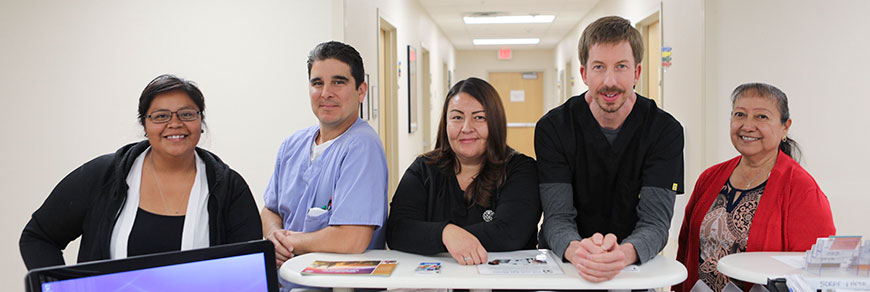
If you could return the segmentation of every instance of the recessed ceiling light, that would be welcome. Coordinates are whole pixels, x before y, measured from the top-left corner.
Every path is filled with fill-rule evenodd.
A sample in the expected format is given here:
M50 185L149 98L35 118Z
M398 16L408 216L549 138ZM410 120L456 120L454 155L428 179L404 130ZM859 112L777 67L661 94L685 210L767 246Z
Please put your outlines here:
M536 44L540 43L540 38L509 38L505 39L473 39L473 44L476 45L521 45Z
M471 16L462 17L465 24L512 24L535 23L550 23L554 21L555 17L554 15L521 15L517 16L489 16L485 17Z

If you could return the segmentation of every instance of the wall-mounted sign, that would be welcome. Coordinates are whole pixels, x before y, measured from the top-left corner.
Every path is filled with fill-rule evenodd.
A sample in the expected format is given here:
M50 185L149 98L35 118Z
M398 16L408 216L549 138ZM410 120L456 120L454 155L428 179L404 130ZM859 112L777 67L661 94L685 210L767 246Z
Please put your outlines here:
M513 102L524 102L525 100L525 91L523 90L511 90L510 93L510 101Z
M501 60L510 60L512 57L512 50L508 48L509 49L500 49L498 52L498 59Z
M662 68L666 71L672 64L672 48L667 46L664 46L661 53L662 57L662 64L661 62Z
M525 80L537 80L538 78L538 73L536 72L523 72L522 74L522 78Z

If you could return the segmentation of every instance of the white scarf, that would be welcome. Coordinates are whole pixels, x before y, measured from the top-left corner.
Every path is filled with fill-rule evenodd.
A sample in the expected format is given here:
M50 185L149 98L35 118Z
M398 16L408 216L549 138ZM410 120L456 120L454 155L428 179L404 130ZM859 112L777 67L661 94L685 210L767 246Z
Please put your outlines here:
M183 226L181 242L181 250L186 250L205 247L209 247L209 221L207 203L209 193L205 165L199 155L195 153L196 175L190 194ZM137 157L125 180L128 186L126 202L122 208L120 215L115 223L111 236L110 247L110 255L112 259L127 258L128 241L139 206L140 190L142 175L142 169L145 157L151 148L150 147Z

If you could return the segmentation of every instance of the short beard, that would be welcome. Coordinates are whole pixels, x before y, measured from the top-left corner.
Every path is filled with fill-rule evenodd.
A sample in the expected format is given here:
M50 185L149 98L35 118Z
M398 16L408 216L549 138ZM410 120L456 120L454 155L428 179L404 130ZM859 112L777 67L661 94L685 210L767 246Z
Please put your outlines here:
M602 107L600 103L599 106L600 108L603 112L608 113L614 113L618 112L618 110L622 107L620 106L614 109L604 107L603 105Z
M621 88L613 86L611 86L601 88L596 92L599 94L605 94L610 93L625 94L625 90ZM615 108L612 109L605 107L605 102L598 97L597 96L599 108L604 112L609 113L614 113L618 111L624 106L625 100ZM627 97L623 97L626 99L627 101Z

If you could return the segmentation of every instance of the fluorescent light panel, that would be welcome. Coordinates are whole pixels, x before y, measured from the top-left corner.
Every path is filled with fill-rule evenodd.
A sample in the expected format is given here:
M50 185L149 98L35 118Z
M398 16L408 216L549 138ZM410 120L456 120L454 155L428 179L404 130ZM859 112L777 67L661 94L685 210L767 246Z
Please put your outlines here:
M554 21L555 17L554 15L521 15L517 16L502 16L480 17L467 16L463 17L464 24L514 24L537 23L550 23Z
M523 45L536 44L540 43L540 38L510 38L506 39L473 39L473 44L476 45Z

